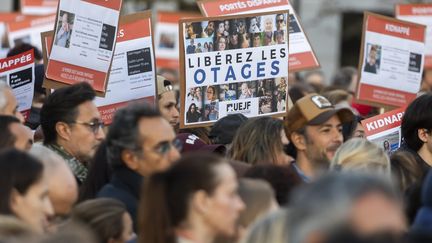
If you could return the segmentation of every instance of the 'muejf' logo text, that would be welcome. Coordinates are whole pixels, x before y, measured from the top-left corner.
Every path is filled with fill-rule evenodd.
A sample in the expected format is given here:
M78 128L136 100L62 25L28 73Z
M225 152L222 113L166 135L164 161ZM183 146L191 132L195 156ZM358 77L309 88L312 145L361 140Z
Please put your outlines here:
M227 111L228 113L235 112L239 112L249 110L251 107L251 101L246 101L244 102L237 103L231 104L227 104Z

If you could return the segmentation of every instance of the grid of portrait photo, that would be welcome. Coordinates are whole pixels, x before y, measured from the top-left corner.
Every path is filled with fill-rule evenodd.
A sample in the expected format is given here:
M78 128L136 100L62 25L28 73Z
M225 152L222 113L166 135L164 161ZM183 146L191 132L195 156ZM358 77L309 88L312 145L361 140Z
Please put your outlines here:
M226 102L238 100L254 98L258 99L258 114L266 114L286 111L286 100L288 84L286 76L280 78L276 78L250 81L226 84L207 86L198 86L188 89L186 95L186 112L185 116L187 124L200 122L215 121L219 119L219 102Z
M286 43L288 36L286 32L286 26L287 14L270 14L272 15L256 16L252 17L235 19L211 21L193 22L185 23L185 50L186 54L203 53L207 52L231 50L255 47L267 46Z

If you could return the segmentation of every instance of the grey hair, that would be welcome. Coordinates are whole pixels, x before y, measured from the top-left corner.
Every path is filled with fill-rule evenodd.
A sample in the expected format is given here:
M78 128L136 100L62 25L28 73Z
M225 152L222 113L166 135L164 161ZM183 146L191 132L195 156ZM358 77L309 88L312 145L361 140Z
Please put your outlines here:
M62 157L53 151L44 146L40 144L34 144L30 150L29 153L39 160L44 166L45 170L49 170L50 171L57 168L59 165L66 164L66 163Z
M10 89L8 90L12 89L4 82L0 80L0 112L3 112L7 104L7 99L5 95L4 94L5 90Z
M384 150L373 143L363 138L354 138L349 140L340 146L336 152L330 166L333 169L340 168L344 170L362 171L366 173L378 173L385 176L389 177L391 176L390 165L390 160L387 154Z
M107 156L109 164L111 165L113 169L124 166L125 165L122 160L121 155L124 150L129 150L133 152L141 152L141 146L142 140L139 129L139 121L144 118L150 118L161 117L160 112L154 107L144 103L136 103L128 106L117 111L111 124L106 138L107 146Z
M400 197L388 178L381 178L372 174L365 174L359 173L347 172L345 173L331 173L319 179L315 182L298 189L293 194L293 199L290 205L291 212L289 217L290 225L289 231L290 243L301 243L306 242L308 236L315 232L319 232L325 234L331 234L338 229L347 225L351 209L356 200L370 192L377 192L391 199L400 201Z
M260 243L264 242L279 243L285 243L289 242L288 233L289 226L288 222L289 216L290 218L288 209L282 209L270 214L254 223L249 230L244 238L240 243Z

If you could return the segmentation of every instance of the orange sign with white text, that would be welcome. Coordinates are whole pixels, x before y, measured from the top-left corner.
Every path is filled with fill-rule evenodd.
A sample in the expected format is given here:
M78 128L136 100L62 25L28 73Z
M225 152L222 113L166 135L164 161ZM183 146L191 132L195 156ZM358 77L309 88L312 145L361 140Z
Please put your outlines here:
M33 98L34 86L34 67L35 63L34 54L34 49L7 58L0 59L0 81L4 82L10 86L17 100L18 106L18 111L22 112L25 118L27 118L29 114L31 107Z
M425 68L430 69L432 68L432 4L400 4L396 5L396 17L399 19L416 23L425 25L427 26L426 33L426 38L425 42L426 46L425 65L424 63Z
M56 11L58 3L58 0L20 0L21 12L21 13L29 15L43 15L54 14Z
M122 0L113 0L108 3L103 1L88 0L84 1L76 0L60 0L58 11L53 44L48 62L46 73L47 78L67 85L73 84L79 82L88 82L97 91L99 95L104 94L106 90L110 67L112 63Z
M180 68L179 57L179 32L178 23L180 19L184 18L188 18L199 17L200 15L195 13L183 12L158 12L156 18L158 19L155 23L155 46L158 50L156 54L156 66L159 72L163 72L164 73L169 72L173 73L174 77L165 77L170 79L170 81L178 81L178 73Z
M288 65L290 73L308 69L318 68L320 65L304 31L299 19L289 0L265 1L237 0L198 0L197 2L203 15L207 17L212 17L232 15L256 13L263 13L273 11L289 10L289 31L288 36L290 45L289 48L289 58ZM258 29L265 30L265 26L269 24L265 19L257 22ZM239 27L229 29L231 35L238 31ZM274 21L270 24L280 26L279 21L286 21L282 19ZM271 37L276 39L276 35Z
M397 150L400 146L402 138L400 129L403 117L406 107L404 107L383 114L366 119L361 122L365 130L365 134L367 139L374 143L378 146L381 147L389 154Z
M56 15L38 16L21 16L23 17L17 16L15 21L11 21L7 22L6 27L8 38L9 46L12 47L21 43L29 43L41 49L40 33L54 29Z
M359 74L360 74L356 97L360 103L366 103L378 106L397 107L407 106L416 96L419 90L422 77L423 67L425 52L425 26L370 13L365 13L364 24L363 43L360 55L359 68Z
M156 89L155 66L152 36L151 13L148 11L130 15L122 16L120 20L117 42L107 87L107 91L105 97L96 97L95 103L105 124L110 124L116 111L131 102L142 102L155 103L155 99ZM44 36L46 46L43 50L45 56L49 56L53 38L52 34Z

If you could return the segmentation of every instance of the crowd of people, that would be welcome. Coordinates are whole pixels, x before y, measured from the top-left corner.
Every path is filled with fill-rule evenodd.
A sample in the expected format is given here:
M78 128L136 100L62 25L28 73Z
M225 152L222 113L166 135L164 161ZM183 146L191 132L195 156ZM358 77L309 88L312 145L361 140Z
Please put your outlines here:
M96 93L88 83L79 83L58 89L48 95L41 85L43 77L36 76L35 96L30 115L26 120L18 110L17 100L8 84L0 83L0 242L84 242L195 243L231 242L254 243L277 243L402 242L411 243L432 242L432 173L428 172L432 164L432 70L425 70L419 95L406 109L401 124L402 144L396 151L389 151L366 139L361 120L383 112L380 108L357 104L354 98L357 76L356 68L344 67L327 83L320 71L292 74L274 87L269 85L272 81L262 80L253 85L242 83L235 87L221 85L219 97L214 87L192 89L185 95L190 104L186 117L189 121L215 120L213 127L179 129L178 91L174 83L161 76L157 77L157 104L131 103L117 111L109 127L104 123L94 101ZM255 32L264 44L268 22L251 18L246 20L208 22L208 26L189 26L191 43L198 38L211 38L218 46L225 37L229 48L244 35L250 36L252 45ZM283 119L266 116L248 118L238 113L219 118L208 105L222 99L230 100L230 89L241 97L264 96L271 89L278 90L278 103L260 104L260 114L267 113L265 109L287 111ZM11 56L35 47L24 44L11 49ZM285 108L286 91L294 104ZM229 32L235 27L239 33ZM209 50L208 41L203 48Z

